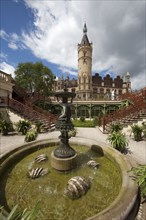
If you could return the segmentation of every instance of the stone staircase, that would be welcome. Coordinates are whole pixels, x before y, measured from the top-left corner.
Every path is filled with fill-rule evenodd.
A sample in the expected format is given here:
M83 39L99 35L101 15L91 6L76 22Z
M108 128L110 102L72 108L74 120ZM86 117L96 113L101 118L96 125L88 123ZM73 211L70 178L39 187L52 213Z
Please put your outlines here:
M116 112L115 113L104 116L102 122L103 132L108 133L110 129L110 125L113 123L119 123L124 127L126 127L133 124L144 121L146 120L146 102L145 97L141 94L130 95L129 99L132 104L124 108L120 109Z
M128 127L126 126L131 125L137 123L141 121L141 122L145 120L146 120L146 112L142 111L144 112L138 112L137 114L133 115L125 116L127 117L120 119L122 120L116 121L114 122L118 122L124 127Z
M9 99L7 105L7 107L9 107L11 114L11 118L12 116L15 121L23 120L22 119L28 120L32 122L32 124L36 124L37 122L41 122L42 124L43 130L44 132L51 131L55 130L55 126L58 117L48 112L44 111L43 110L38 108L34 110L32 106L28 106L22 103L21 103L14 99Z

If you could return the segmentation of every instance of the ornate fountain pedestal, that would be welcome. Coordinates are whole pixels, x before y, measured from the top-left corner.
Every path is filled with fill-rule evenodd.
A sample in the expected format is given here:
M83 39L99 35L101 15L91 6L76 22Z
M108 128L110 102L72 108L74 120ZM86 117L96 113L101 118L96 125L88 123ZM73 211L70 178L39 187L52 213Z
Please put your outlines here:
M62 171L67 171L71 170L76 167L76 158L77 154L74 155L74 156L67 158L59 158L54 155L54 152L52 152L51 157L51 166L57 170Z
M76 151L72 148L70 147L69 142L69 138L68 133L69 131L74 129L74 127L70 119L71 117L71 111L70 106L74 97L76 96L76 94L72 92L68 92L67 87L66 89L66 84L64 84L64 91L62 92L56 92L55 95L57 99L57 100L63 108L63 110L61 115L59 118L58 123L56 127L56 129L60 130L61 134L59 137L60 138L60 142L59 147L54 150L51 155L51 166L56 169L61 171L65 171L70 170L76 167L76 155L77 157ZM70 97L70 103L68 100Z

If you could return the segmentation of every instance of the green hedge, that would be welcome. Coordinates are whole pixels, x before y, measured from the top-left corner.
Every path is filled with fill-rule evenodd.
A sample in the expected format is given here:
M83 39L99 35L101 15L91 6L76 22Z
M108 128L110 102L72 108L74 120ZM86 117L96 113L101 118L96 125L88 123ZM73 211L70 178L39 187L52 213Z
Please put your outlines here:
M73 125L76 127L95 127L94 120L87 120L83 121L75 119L76 120L72 120Z

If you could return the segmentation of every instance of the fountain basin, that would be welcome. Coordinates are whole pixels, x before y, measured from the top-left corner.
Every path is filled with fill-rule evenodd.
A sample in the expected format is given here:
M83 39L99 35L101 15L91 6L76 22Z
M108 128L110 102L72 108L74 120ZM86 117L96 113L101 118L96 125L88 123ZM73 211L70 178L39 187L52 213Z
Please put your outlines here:
M120 191L118 195L112 203L105 209L101 212L95 215L88 218L88 219L93 220L93 219L102 220L112 219L127 220L132 220L134 219L137 212L139 203L138 198L138 190L135 181L134 182L130 176L132 175L132 174L128 172L135 164L131 159L124 156L112 148L108 147L102 147L100 146L102 149L104 153L113 163L117 165L120 171L122 179L122 186ZM50 140L46 139L48 140L36 141L32 142L28 144L23 145L16 149L3 156L0 161L1 162L0 173L0 179L2 179L4 174L15 162L20 160L29 154L41 148L49 145L58 144L58 139L52 139ZM83 145L87 146L89 148L95 145L98 145L98 142L93 140L78 138L71 138L70 143L71 145L76 144L80 146ZM7 209L6 202L5 200L3 204L6 209ZM6 211L4 214L7 215Z

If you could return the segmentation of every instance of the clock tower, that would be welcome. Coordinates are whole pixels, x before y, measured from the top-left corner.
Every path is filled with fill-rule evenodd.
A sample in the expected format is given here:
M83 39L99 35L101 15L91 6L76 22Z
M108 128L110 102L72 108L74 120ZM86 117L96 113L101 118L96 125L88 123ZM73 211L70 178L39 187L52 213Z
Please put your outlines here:
M80 98L82 100L89 100L92 96L92 43L89 42L87 34L87 30L86 23L84 25L83 32L83 36L80 44L78 44L78 87L77 92L78 98Z

